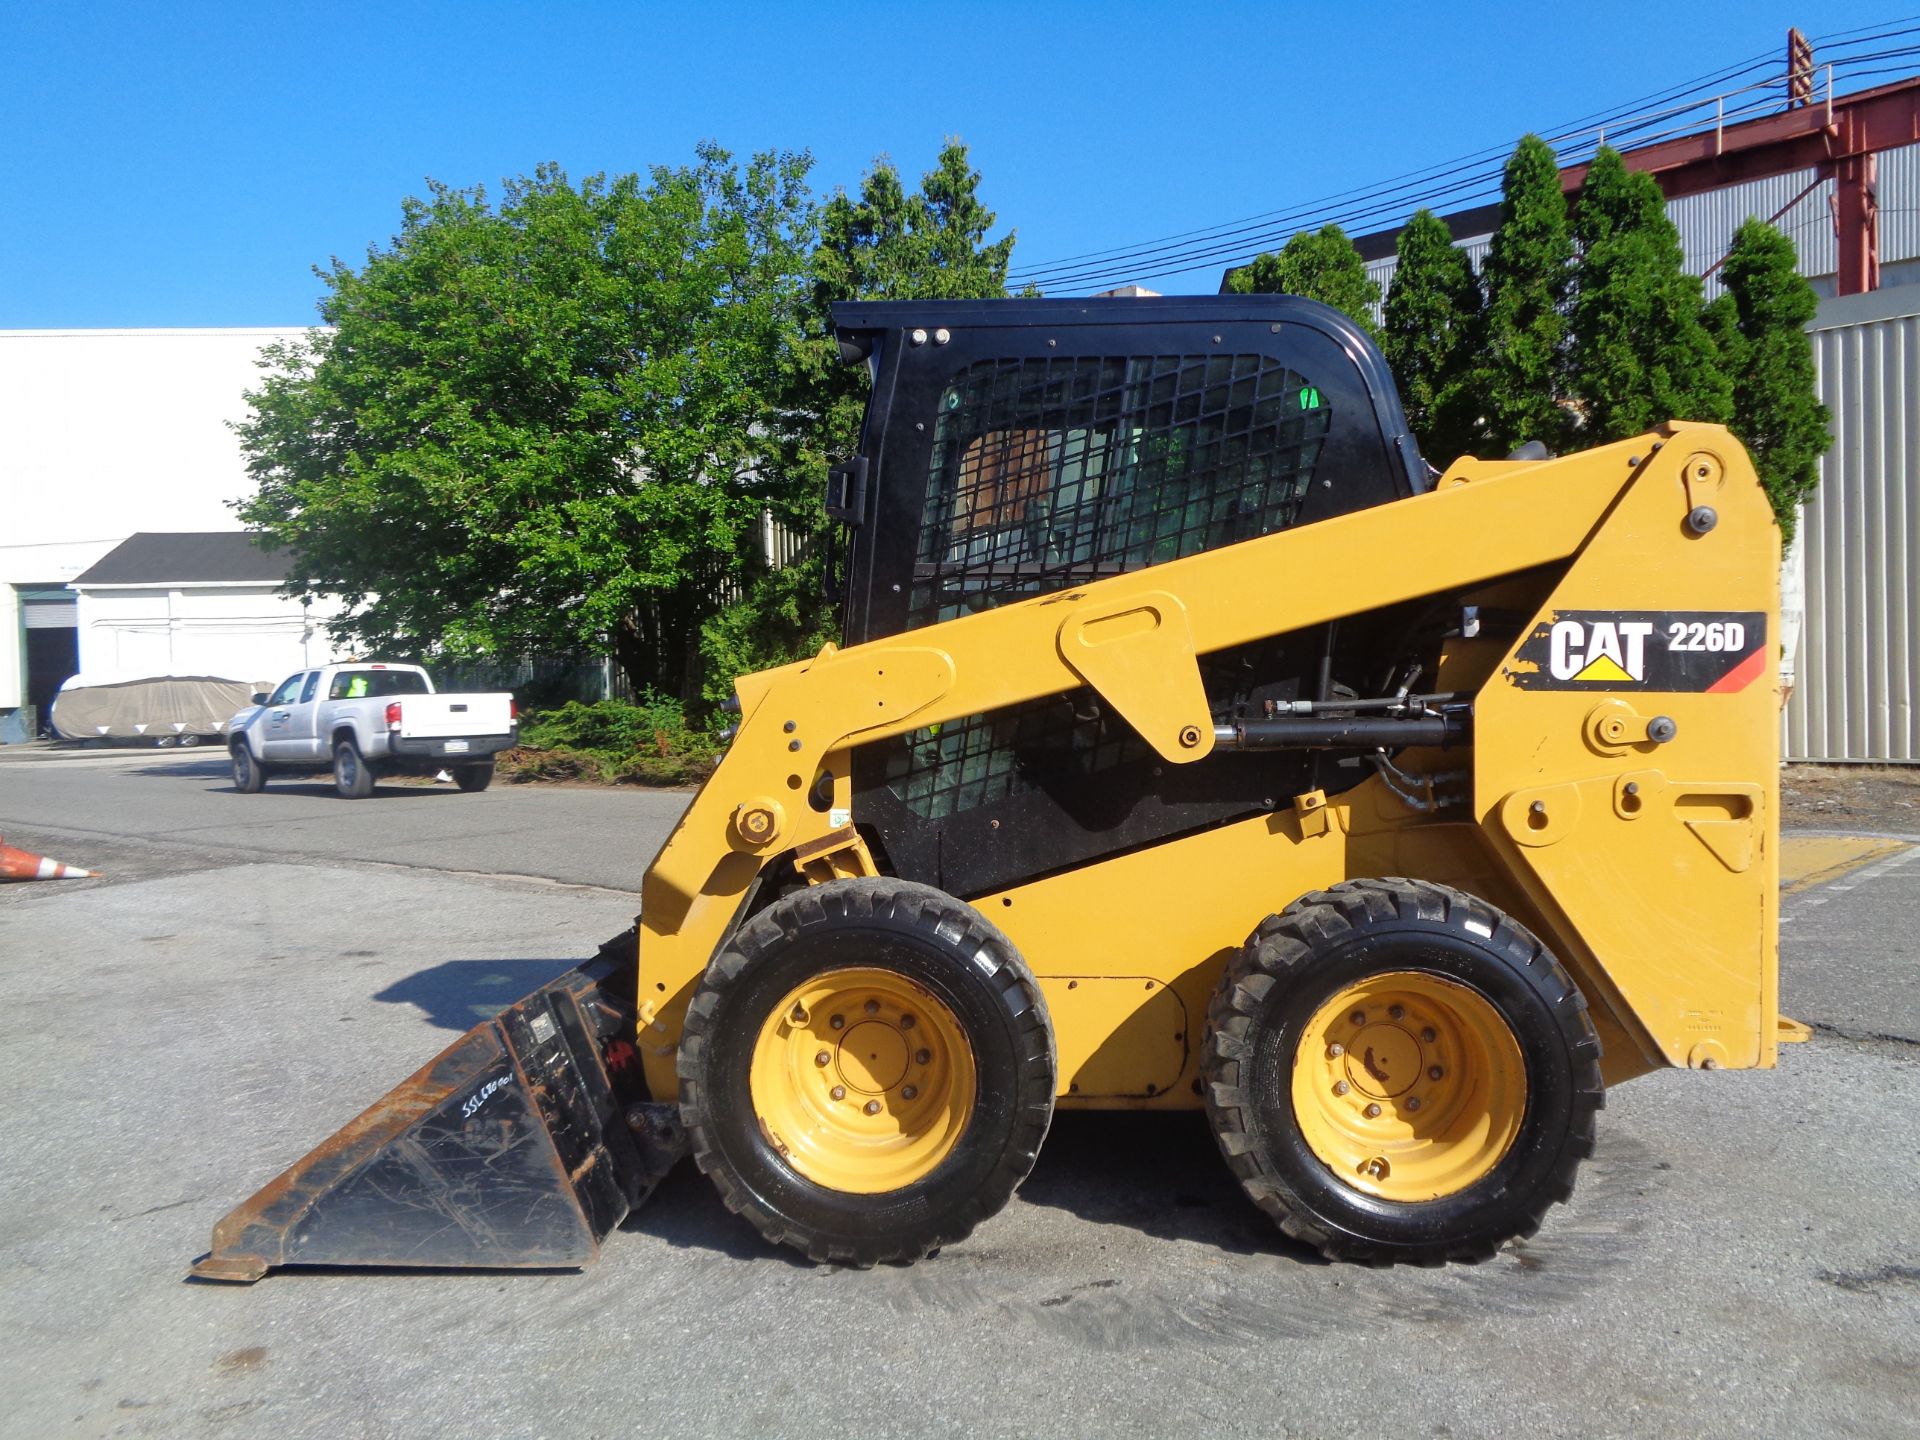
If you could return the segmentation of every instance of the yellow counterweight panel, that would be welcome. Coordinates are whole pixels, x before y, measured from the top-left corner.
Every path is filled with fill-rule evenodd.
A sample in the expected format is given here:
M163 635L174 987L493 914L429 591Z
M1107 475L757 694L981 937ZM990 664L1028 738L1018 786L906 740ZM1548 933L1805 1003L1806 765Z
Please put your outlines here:
M1676 425L1573 565L1475 705L1476 814L1560 939L1561 954L1590 997L1626 1019L1650 1064L1744 1067L1774 1064L1777 1028L1779 530L1743 449L1720 427ZM1712 522L1690 527L1687 517L1705 506ZM1556 675L1539 671L1543 653Z

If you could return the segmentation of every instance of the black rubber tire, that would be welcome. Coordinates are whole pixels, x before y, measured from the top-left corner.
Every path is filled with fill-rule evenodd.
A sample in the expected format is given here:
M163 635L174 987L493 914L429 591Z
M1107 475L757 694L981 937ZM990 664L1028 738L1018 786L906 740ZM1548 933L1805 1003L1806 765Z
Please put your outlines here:
M1378 1265L1484 1261L1510 1239L1534 1234L1550 1206L1571 1198L1577 1166L1594 1151L1596 1113L1604 1105L1599 1043L1583 996L1560 964L1530 932L1494 907L1459 891L1414 879L1353 880L1307 896L1262 923L1230 966L1210 1005L1203 1065L1207 1110L1216 1140L1250 1199L1288 1235L1333 1258ZM1295 1119L1290 1082L1299 1035L1316 1011L1338 992L1370 975L1389 971L1427 972L1470 987L1491 1003L1513 1033L1526 1068L1527 1102L1520 1129L1507 1153L1485 1177L1456 1194L1420 1203L1391 1202L1367 1195L1336 1176L1310 1149Z
M253 758L244 740L230 746L230 755L235 791L244 794L257 794L262 790L268 777L266 766Z
M334 773L336 790L342 797L352 799L366 798L372 794L375 787L376 779L350 736L342 736L334 745Z
M697 1165L713 1180L725 1204L773 1241L795 1247L814 1261L859 1267L916 1260L965 1236L1004 1206L1033 1167L1053 1113L1057 1070L1053 1034L1039 986L1011 943L975 909L931 886L880 878L830 882L784 897L743 926L710 964L688 1010L678 1054L680 1111ZM813 973L853 966L903 973L939 998L959 1021L972 1046L977 1080L972 1116L954 1149L929 1176L906 1187L879 1194L854 1194L823 1187L798 1174L767 1142L753 1109L749 1079L752 1053L767 1012Z
M456 784L462 792L475 793L485 791L493 781L495 773L495 763L491 759L481 762L454 767L452 773Z

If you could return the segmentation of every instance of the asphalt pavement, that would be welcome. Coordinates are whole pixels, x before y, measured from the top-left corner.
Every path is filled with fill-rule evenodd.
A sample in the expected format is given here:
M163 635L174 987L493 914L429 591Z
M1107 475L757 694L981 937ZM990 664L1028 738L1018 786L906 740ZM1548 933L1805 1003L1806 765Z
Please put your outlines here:
M216 1218L474 1022L564 969L632 920L639 874L687 797L636 790L394 788L348 803L314 780L236 796L216 755L121 751L41 758L0 752L0 837L107 873L100 879L0 887L0 969L10 1023L0 1054L0 1262L0 1435L255 1436L997 1435L1920 1436L1920 1009L1911 979L1920 919L1920 850L1893 844L1803 872L1785 903L1785 1008L1817 1029L1772 1072L1658 1073L1609 1094L1598 1155L1537 1237L1478 1267L1379 1271L1327 1265L1287 1243L1241 1198L1198 1117L1060 1116L1034 1174L1005 1212L927 1263L862 1272L812 1266L766 1246L684 1166L584 1271L540 1274L278 1273L248 1289L185 1280Z

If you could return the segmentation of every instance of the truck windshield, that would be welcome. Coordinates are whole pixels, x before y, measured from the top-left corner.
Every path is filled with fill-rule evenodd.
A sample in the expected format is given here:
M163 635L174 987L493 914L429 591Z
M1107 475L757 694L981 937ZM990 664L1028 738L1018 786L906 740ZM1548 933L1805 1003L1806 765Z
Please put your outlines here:
M337 671L329 688L328 698L333 700L422 694L429 693L425 677L418 672L384 669L356 669Z

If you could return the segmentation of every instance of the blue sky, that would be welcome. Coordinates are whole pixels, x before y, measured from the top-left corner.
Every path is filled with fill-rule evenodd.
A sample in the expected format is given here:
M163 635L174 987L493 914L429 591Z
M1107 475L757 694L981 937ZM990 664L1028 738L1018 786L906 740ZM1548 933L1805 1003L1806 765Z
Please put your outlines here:
M1865 8L1748 0L1548 6L1532 4L879 5L516 3L512 0L88 5L7 0L0 20L0 328L299 324L313 319L315 262L361 256L395 229L400 199L433 179L490 185L552 159L576 176L686 162L702 137L736 150L810 149L816 188L853 187L878 153L917 176L949 134L971 145L987 201L1019 236L1015 267L1158 238L1338 192L1542 130L1783 45L1789 23L1816 35L1897 17L1902 0ZM1218 265L1153 285L1170 291L1215 289Z

